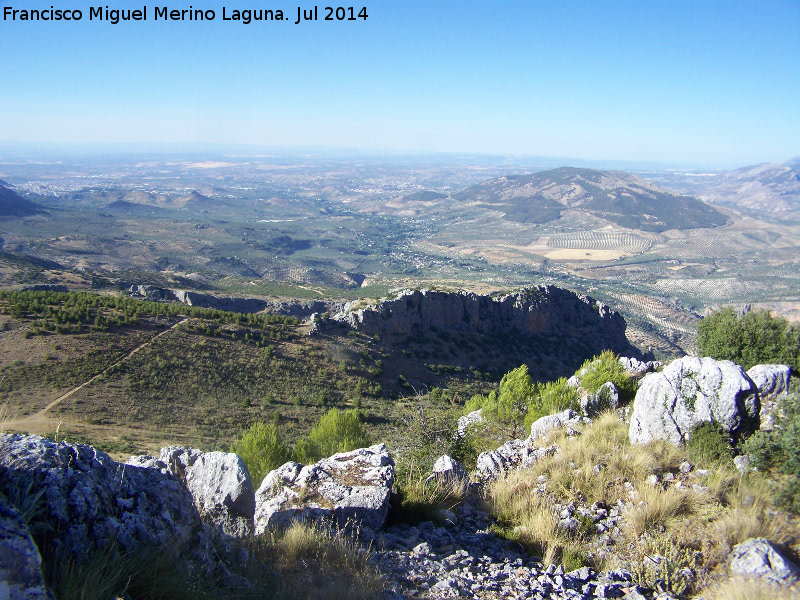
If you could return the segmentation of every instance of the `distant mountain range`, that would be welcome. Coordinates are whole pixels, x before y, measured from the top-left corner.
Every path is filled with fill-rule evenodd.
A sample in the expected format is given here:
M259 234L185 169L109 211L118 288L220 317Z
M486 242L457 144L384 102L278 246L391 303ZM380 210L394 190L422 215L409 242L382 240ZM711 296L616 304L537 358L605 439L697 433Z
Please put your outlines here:
M8 187L8 184L0 180L0 217L10 216L13 217L23 217L38 214L42 214L46 212L44 207L26 199Z
M488 180L451 195L453 199L479 207L502 211L507 219L522 223L543 223L558 219L567 209L580 210L627 228L656 232L672 229L687 229L719 226L726 223L727 217L712 207L693 197L672 194L643 179L625 172L563 167L528 175L515 175Z
M694 195L711 202L757 213L784 213L788 211L800 211L800 157L796 157L783 164L767 163L744 167L730 171L719 173L663 173L648 175L648 179L658 184L680 192Z

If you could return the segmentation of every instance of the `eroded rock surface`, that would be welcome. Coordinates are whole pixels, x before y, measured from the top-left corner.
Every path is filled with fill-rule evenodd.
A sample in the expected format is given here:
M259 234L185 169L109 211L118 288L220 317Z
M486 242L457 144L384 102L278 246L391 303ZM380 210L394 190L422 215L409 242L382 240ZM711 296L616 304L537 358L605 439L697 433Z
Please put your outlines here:
M255 509L255 492L248 470L240 457L234 453L212 452L204 453L198 450L184 447L168 447L161 450L159 460L166 465L170 472L184 481L187 488L192 495L195 505L204 521L220 528L229 535L240 538L252 534Z
M19 511L0 493L0 600L54 600L46 587L42 575L40 554Z
M333 455L314 464L305 466L294 462L287 463L267 475L256 493L255 530L258 535L270 528L286 528L294 521L324 521L344 528L354 526L368 529L374 532L382 527L388 513L391 488L394 480L394 462L384 444L378 444L370 447Z
M751 538L733 548L730 559L730 569L732 574L760 578L779 585L788 585L800 580L800 568L785 557L767 540L763 538Z
M788 393L791 372L791 368L787 365L761 364L753 367L747 371L747 375L751 378L758 388L761 403L760 418L760 429L765 430L772 430L775 412L779 409L780 398Z
M757 386L739 366L729 361L720 361L710 358L685 357L674 361L661 372L646 375L640 385L634 401L629 436L632 443L646 443L658 439L664 439L676 444L684 443L693 426L703 422L715 422L720 424L724 430L736 436L758 428L760 405Z
M215 559L209 552L210 540L199 526L200 517L193 504L191 495L178 479L157 469L115 463L108 455L88 445L56 442L36 436L14 434L0 436L0 491L9 499L22 496L36 500L37 524L57 533L50 539L54 552L65 558L84 559L114 543L128 551L171 543L185 556L191 556L211 565Z

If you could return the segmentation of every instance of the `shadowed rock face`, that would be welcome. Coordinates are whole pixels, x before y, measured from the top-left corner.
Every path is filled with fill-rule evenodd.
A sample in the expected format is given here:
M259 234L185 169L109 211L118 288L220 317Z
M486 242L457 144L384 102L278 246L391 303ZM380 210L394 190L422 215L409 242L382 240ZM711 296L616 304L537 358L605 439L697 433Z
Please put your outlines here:
M419 329L436 329L452 331L472 331L488 334L506 332L520 335L563 336L577 336L596 353L608 348L623 354L640 354L628 344L625 334L626 324L622 316L592 299L554 286L539 286L502 296L480 295L468 292L404 291L395 299L383 301L377 305L351 311L353 305L349 304L329 321L320 323L320 328L325 328L330 322L351 327L370 335L408 335Z
M632 443L646 443L658 439L668 440L675 444L684 443L693 426L705 422L719 423L725 431L735 436L758 428L760 404L757 387L740 366L728 361L718 361L712 358L685 357L672 362L661 373L653 373L644 377L634 400L629 436Z
M48 592L42 575L40 554L28 531L24 520L16 508L8 502L4 496L0 493L0 600L53 600L53 596Z
M155 469L118 464L106 454L87 445L56 442L39 437L15 434L0 436L0 492L13 501L21 496L36 500L37 522L59 534L49 540L56 554L81 560L106 547L112 539L125 550L136 550L143 547L154 547L170 542L189 548L200 520L189 492L176 478Z

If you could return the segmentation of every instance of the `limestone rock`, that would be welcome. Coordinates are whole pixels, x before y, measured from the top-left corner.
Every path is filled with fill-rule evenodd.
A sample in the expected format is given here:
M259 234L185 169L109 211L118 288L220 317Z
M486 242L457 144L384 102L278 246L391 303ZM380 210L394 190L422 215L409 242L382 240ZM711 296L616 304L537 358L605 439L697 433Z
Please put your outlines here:
M192 495L195 505L204 521L222 529L226 534L240 538L252 534L255 509L255 492L248 470L240 457L232 453L212 452L204 453L195 449L180 447L168 447L161 450L159 460L175 475L184 481L187 488Z
M463 437L466 433L467 429L472 425L482 422L484 419L481 413L481 409L479 409L459 418L457 424L457 437Z
M586 351L596 353L609 349L619 352L636 352L625 336L625 321L618 313L588 297L580 296L573 292L552 286L537 286L502 296L481 295L465 292L444 292L425 290L407 290L400 292L395 299L383 301L376 305L360 308L349 302L343 310L319 325L333 328L337 324L362 331L368 335L407 335L420 328L427 329L433 327L441 330L472 331L487 334L502 332L556 336L580 335L587 345Z
M582 423L590 423L591 421L582 417L574 412L570 409L566 409L560 413L545 416L538 419L531 425L531 433L526 443L530 445L536 440L545 437L552 431L561 427L567 427L571 429Z
M437 481L448 483L453 482L464 482L469 483L469 475L467 471L459 462L447 455L443 455L436 460L433 467L433 474L426 479L426 483L430 483Z
M765 430L772 430L774 414L779 409L779 398L788 394L791 368L786 365L760 364L753 367L747 371L747 375L751 378L758 388L761 403L760 420L760 429Z
M757 387L739 366L729 361L717 361L711 358L685 357L674 361L661 372L646 375L640 385L634 401L629 436L632 443L646 443L658 439L664 439L676 444L684 443L693 426L703 422L717 422L728 432L735 436L758 428L760 406Z
M558 448L555 444L541 448L532 448L527 441L519 440L512 440L507 442L494 451L484 452L480 454L477 460L476 469L481 478L485 480L492 479L513 469L529 467L542 458L554 455Z
M595 394L588 394L580 399L581 409L586 416L594 416L607 409L617 409L619 405L619 392L614 383L609 381L602 385Z
M4 496L0 493L0 600L52 600L52 596L47 589L42 575L40 554L19 512Z
M0 435L0 492L11 498L23 496L37 498L37 524L56 533L51 541L54 551L64 558L84 559L113 542L128 551L171 543L184 556L192 556L210 565L216 560L208 553L211 543L202 529L197 529L200 519L190 494L177 478L156 469L115 463L108 455L87 445L51 441L38 436L14 435Z
M358 525L375 531L381 528L388 513L391 488L394 480L394 463L385 445L380 444L370 447L333 455L314 464L305 466L294 462L287 463L267 475L256 493L255 532L259 535L269 528L281 528L289 526L293 521L323 521L343 527Z
M631 357L620 357L619 360L628 375L633 377L640 378L649 373L654 372L664 364L658 361L644 361Z
M786 585L796 582L800 577L800 568L786 558L767 540L763 538L752 538L732 548L730 568L732 574L750 577L757 577L779 585Z

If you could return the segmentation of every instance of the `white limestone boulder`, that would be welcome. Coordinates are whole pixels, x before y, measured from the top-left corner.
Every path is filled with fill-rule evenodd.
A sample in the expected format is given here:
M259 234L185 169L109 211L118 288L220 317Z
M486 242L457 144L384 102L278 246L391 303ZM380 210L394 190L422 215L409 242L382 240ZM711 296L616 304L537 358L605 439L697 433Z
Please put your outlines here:
M757 386L739 366L729 361L718 361L712 358L685 357L674 361L660 372L646 375L642 380L634 401L629 436L632 443L642 444L661 439L677 444L685 442L692 428L702 422L718 422L725 431L735 436L758 428L760 405Z
M366 528L374 532L382 527L388 513L390 495L395 473L393 460L384 444L379 444L370 447L333 455L314 464L305 466L295 462L286 463L266 476L256 493L255 532L259 535L272 528L284 528L296 521L323 521L343 528L356 527Z

